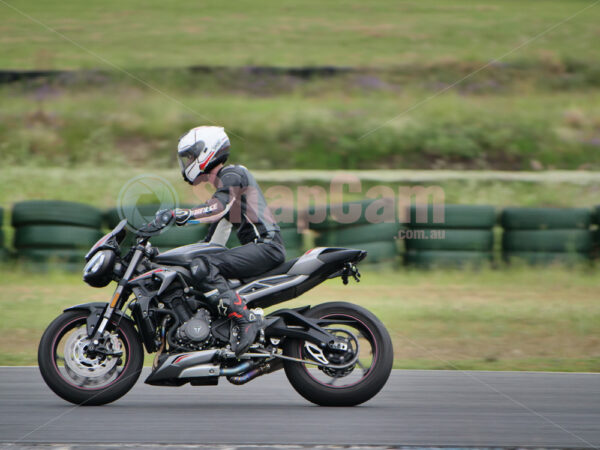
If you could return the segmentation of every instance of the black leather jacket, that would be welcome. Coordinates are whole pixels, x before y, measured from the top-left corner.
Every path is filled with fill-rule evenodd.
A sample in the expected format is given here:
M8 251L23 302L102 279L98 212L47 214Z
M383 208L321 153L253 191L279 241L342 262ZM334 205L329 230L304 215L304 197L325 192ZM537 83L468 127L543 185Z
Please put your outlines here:
M238 237L241 244L246 244L250 242L263 242L273 240L281 242L279 234L280 229L268 207L262 191L254 178L245 166L238 165L230 165L222 168L218 173L216 184L217 190L209 201L192 210L188 223L212 223L205 240L210 242L215 237L215 233L226 234L226 237L220 236L219 241L227 240L231 227L229 223L236 228Z

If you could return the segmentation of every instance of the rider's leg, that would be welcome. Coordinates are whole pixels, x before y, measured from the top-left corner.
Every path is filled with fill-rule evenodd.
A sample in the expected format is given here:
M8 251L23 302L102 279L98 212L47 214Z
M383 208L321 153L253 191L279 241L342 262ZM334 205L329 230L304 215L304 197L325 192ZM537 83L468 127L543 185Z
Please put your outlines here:
M226 280L215 265L208 258L200 257L193 260L191 267L192 274L197 285L201 289L209 300L215 303L220 314L227 317L231 318L238 327L239 331L235 337L232 334L230 343L233 350L237 356L244 353L254 342L262 326L262 318L258 317L248 309L245 300L238 294L230 288Z
M285 258L285 250L279 237L273 243L250 243L208 256L195 259L192 264L192 271L199 287L205 292L213 291L216 296L212 297L218 306L223 302L219 309L220 313L233 319L239 327L239 332L237 338L233 339L232 347L238 355L242 353L254 342L262 324L247 307L244 298L229 288L226 278L235 278L242 279L262 274L284 262ZM197 264L200 260L204 264Z

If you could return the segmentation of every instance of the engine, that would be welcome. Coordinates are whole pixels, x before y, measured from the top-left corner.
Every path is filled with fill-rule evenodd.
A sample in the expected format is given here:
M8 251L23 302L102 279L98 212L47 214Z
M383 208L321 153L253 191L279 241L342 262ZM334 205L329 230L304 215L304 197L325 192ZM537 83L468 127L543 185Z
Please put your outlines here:
M203 347L205 342L211 335L210 329L211 317L209 311L201 307L192 317L181 325L177 330L175 334L176 339L185 344Z

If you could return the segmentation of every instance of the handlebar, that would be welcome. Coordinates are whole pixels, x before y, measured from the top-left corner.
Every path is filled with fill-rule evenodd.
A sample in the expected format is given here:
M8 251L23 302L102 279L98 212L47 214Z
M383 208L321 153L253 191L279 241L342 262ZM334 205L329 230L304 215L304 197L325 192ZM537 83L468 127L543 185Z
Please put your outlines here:
M157 213L154 220L153 220L144 226L138 229L136 235L139 237L144 237L149 238L156 235L160 234L161 231L173 223L175 216L173 211L169 210L158 211Z

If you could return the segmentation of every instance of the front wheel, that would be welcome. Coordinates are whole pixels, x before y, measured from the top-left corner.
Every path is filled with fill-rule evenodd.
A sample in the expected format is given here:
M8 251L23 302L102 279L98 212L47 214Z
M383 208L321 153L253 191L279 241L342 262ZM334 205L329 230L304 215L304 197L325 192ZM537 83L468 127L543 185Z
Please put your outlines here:
M347 343L348 349L344 352L324 350L309 342L297 339L286 339L283 346L284 354L291 357L315 361L332 367L327 367L289 361L283 362L286 376L296 391L309 401L322 406L354 406L367 401L377 394L384 386L391 372L393 361L393 349L390 336L383 324L370 312L359 306L343 302L321 304L306 313L306 317L323 320L320 325Z
M60 397L70 402L81 405L100 405L112 402L126 394L133 386L140 375L143 363L143 348L134 326L126 319L110 322L104 335L104 344L110 355L88 354L89 338L87 334L86 323L89 313L85 311L68 311L59 316L51 323L42 336L38 350L38 361L41 374L47 385Z

